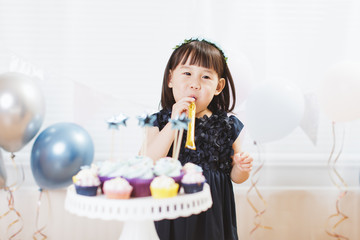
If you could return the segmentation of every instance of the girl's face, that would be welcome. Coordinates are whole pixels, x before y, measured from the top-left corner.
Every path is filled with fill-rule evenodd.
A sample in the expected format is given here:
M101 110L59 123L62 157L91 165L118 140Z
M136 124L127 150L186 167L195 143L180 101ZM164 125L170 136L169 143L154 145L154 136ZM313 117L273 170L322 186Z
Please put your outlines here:
M220 94L223 89L225 85L225 78L219 78L218 74L212 69L202 67L194 65L189 65L189 59L184 65L180 64L174 69L170 71L170 75L168 85L169 88L172 88L174 98L177 103L180 100L185 97L191 97L195 98L196 110L196 116L201 117L205 115L212 115L208 107L214 96Z

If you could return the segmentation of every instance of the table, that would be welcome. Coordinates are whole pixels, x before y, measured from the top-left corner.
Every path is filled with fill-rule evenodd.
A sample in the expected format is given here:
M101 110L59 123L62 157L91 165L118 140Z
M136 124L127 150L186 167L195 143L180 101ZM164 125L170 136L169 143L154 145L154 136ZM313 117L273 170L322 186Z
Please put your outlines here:
M123 199L107 199L104 194L93 197L83 196L77 194L73 185L68 187L65 200L65 209L69 212L76 215L87 217L92 219L115 220L124 221L123 229L121 234L119 240L142 239L155 240L159 239L157 235L153 221L165 219L174 219L180 217L187 217L193 214L197 214L208 209L212 206L212 201L209 184L205 184L203 191L191 194L184 194L182 190L176 197L161 199L155 199L151 197L134 198L122 200Z

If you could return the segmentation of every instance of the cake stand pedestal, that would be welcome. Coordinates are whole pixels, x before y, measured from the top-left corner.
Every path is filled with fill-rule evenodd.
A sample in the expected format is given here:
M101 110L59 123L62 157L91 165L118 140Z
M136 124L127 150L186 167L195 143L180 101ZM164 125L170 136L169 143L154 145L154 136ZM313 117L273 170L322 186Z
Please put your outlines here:
M138 239L147 240L159 240L153 221L165 219L175 219L181 217L187 217L193 214L197 214L208 209L212 206L212 200L209 185L205 183L203 191L191 194L185 194L181 191L176 197L161 199L155 199L151 197L133 198L124 200L112 199L108 199L103 195L99 195L95 197L89 197L76 194L74 186L68 187L65 202L65 209L70 213L94 219L111 220L115 220L124 221L123 229L121 234L119 240L133 240Z

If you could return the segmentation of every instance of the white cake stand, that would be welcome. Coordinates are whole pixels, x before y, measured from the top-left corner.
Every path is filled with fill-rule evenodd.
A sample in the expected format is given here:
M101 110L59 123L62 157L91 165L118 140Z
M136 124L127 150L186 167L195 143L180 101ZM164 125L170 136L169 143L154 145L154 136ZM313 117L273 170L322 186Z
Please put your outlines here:
M103 195L99 195L95 197L89 197L76 194L74 186L68 187L65 202L65 209L71 213L79 216L83 216L94 219L125 221L119 240L128 240L135 239L152 240L159 239L154 226L153 220L172 219L180 217L187 217L193 214L197 214L208 209L212 206L212 200L209 186L205 183L203 191L191 194L185 194L181 192L176 197L161 199L155 199L151 197L133 198L125 200L108 199Z

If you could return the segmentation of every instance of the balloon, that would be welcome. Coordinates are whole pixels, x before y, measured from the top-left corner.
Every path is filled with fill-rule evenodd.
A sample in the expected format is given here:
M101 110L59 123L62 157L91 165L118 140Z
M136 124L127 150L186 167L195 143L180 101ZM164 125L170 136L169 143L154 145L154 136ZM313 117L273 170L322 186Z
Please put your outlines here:
M6 171L3 160L1 149L0 150L0 189L4 188L6 185L6 181L7 177L6 175Z
M253 68L249 60L245 55L240 52L237 53L236 56L229 58L228 63L229 69L230 69L235 86L236 94L236 105L239 107L247 98L254 86L253 82L254 76Z
M262 143L280 139L289 134L294 128L298 126L302 119L304 114L304 98L302 92L297 87L284 82L270 82L259 86L253 90L246 102L246 126L250 134L255 141Z
M50 126L40 133L34 143L31 154L31 169L36 182L42 189L54 189L68 186L72 180L72 176L78 172L83 165L89 165L92 163L94 154L94 147L93 142L88 132L78 125L73 123L58 123Z
M30 77L20 73L11 72L0 75L0 146L5 150L11 152L15 152L19 150L31 140L38 132L43 122L45 110L44 98L40 89Z
M352 121L360 118L360 110L359 106L360 100L360 62L349 62L342 62L335 65L327 72L323 80L321 81L318 93L320 108L330 119L336 122Z

